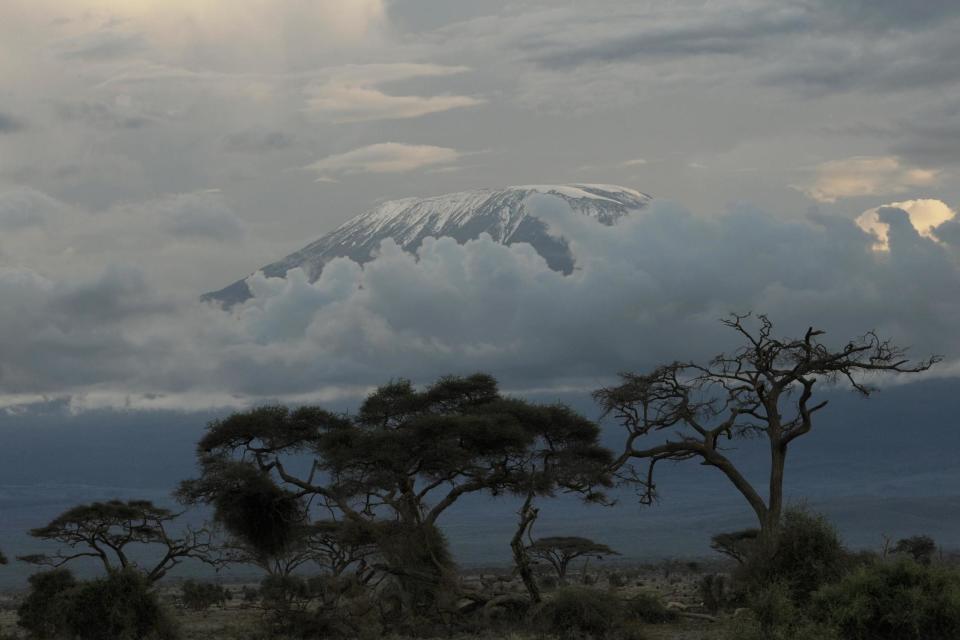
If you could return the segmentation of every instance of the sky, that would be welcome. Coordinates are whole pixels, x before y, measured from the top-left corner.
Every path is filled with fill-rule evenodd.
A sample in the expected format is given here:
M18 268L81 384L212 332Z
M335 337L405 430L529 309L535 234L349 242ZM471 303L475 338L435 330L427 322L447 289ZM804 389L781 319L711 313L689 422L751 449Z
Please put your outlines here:
M641 0L248 0L6 0L0 7L0 407L13 412L60 398L76 410L107 407L203 409L276 399L292 401L341 398L398 375L423 380L448 372L491 371L513 388L592 388L617 371L677 358L710 356L725 342L716 319L731 311L766 311L788 331L821 324L838 343L875 328L921 355L945 355L934 376L960 376L960 217L960 39L960 4L952 0L645 1ZM515 184L572 182L621 184L655 196L649 212L612 230L584 224L547 199L539 204L545 220L570 239L580 269L569 277L552 271L526 246L502 247L488 240L427 242L416 258L387 245L366 267L338 260L313 284L295 272L285 281L254 276L252 301L226 312L197 299L289 253L384 200Z

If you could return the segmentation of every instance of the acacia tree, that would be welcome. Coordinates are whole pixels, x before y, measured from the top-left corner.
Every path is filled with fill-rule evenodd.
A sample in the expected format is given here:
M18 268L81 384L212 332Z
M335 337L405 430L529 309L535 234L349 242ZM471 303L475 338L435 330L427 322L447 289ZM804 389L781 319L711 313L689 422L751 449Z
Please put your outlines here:
M527 548L529 554L541 560L548 562L555 570L560 581L564 583L570 562L580 557L591 556L600 559L608 556L620 554L608 546L583 537L569 536L557 536L540 538L532 542Z
M442 535L436 530L437 519L462 496L483 491L495 495L508 492L547 494L561 474L567 484L583 483L599 469L608 469L612 456L597 444L598 427L564 406L538 405L501 395L492 376L477 374L466 377L445 377L421 391L405 380L383 385L366 398L356 415L335 414L317 407L266 407L236 414L210 424L198 447L201 477L183 484L179 494L186 500L213 503L221 520L246 513L253 518L234 518L235 525L265 519L255 527L257 532L276 532L265 539L280 551L301 521L297 505L306 503L308 514L367 528L377 540L382 570L400 578L436 586L449 561ZM557 460L580 460L580 469L566 463L563 474L536 472L536 464L546 457ZM397 542L420 548L422 557L412 558ZM270 508L250 509L258 503Z
M186 527L178 536L170 531L172 521L179 515L144 500L113 500L76 506L61 514L45 526L31 530L30 535L39 539L59 542L67 547L52 554L21 555L20 560L34 564L58 568L79 558L97 558L109 574L121 569L138 568L151 584L160 579L171 569L186 559L191 558L215 567L221 566L209 529ZM159 547L160 558L142 569L130 556L130 548L143 545Z
M648 503L655 498L655 466L663 460L696 460L721 471L752 507L764 536L777 533L781 521L785 464L790 443L811 431L814 415L828 405L826 400L814 400L814 390L818 383L845 382L865 397L872 392L864 377L874 373L915 373L927 370L940 359L935 357L912 364L905 356L905 350L870 332L838 348L829 348L818 340L824 332L810 327L802 338L774 338L772 322L764 315L757 316L756 326L748 326L749 315L733 315L722 322L738 334L744 344L731 354L718 355L706 365L677 362L656 368L648 374L623 373L619 385L601 389L593 394L606 415L614 415L627 430L625 448L615 465L622 477L641 485L641 502ZM723 439L758 437L769 442L769 472L766 498L722 448ZM648 441L668 432L667 438L648 445ZM646 469L634 467L636 460L646 464Z

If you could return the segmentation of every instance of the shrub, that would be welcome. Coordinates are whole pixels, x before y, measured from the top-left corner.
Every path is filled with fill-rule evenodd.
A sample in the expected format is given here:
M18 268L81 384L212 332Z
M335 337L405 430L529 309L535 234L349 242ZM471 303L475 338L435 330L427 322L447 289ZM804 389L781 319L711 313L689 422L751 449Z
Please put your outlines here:
M204 611L215 605L223 607L230 598L230 592L221 585L208 582L200 582L188 580L181 585L181 603L186 608L195 611Z
M892 563L879 563L859 568L836 584L821 588L813 597L812 612L817 619L837 625L846 640L924 640L960 637L960 574L945 569L921 565L911 560L902 559Z
M310 587L305 579L297 576L287 575L268 575L261 581L259 593L263 607L269 611L281 614L288 612L294 609L305 609L311 598Z
M775 544L759 540L741 567L734 574L742 590L748 593L767 589L776 582L787 589L789 599L802 607L808 603L812 593L821 586L840 579L847 571L850 565L849 555L840 541L836 531L823 516L813 514L801 509L790 509L785 512L782 525Z
M625 602L625 614L627 619L647 623L656 624L676 621L679 617L676 611L667 608L658 595L646 591L642 591Z
M626 586L629 584L629 580L621 573L615 571L608 574L608 584L612 587L617 588L621 588Z
M607 592L577 587L566 587L557 591L550 600L544 603L534 615L534 623L541 631L552 634L562 639L579 639L590 637L598 639L607 638L622 625L625 617L624 607L621 601Z
M125 570L113 572L102 579L77 583L67 572L48 572L35 581L31 578L31 591L21 608L19 624L37 638L55 638L66 637L77 640L172 640L178 637L176 628L145 579L138 571Z
M29 579L29 590L18 610L18 624L36 638L53 638L60 630L61 616L58 610L61 604L60 595L77 586L77 581L68 569L55 569L34 574Z
M715 614L722 610L728 609L732 605L733 599L729 586L729 580L727 576L720 574L708 574L701 579L699 583L699 590L704 608L711 613Z

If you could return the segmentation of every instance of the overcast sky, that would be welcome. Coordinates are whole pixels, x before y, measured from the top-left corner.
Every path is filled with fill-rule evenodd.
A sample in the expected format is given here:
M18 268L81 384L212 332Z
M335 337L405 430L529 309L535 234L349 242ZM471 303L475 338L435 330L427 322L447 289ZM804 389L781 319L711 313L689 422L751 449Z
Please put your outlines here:
M960 223L953 215L960 203L960 4L954 0L642 1L470 0L5 0L0 12L0 405L68 395L79 405L203 406L259 396L322 397L393 375L433 376L452 369L485 368L521 386L584 384L624 367L712 348L714 319L727 311L754 308L802 325L819 322L847 334L877 327L915 348L960 358ZM547 202L540 205L574 240L582 269L565 280L519 246L508 250L488 242L429 244L418 262L391 249L367 270L344 261L317 283L260 280L253 301L231 314L201 305L195 299L281 257L384 199L517 184L578 182L622 183L658 198L651 214L615 233L583 227Z

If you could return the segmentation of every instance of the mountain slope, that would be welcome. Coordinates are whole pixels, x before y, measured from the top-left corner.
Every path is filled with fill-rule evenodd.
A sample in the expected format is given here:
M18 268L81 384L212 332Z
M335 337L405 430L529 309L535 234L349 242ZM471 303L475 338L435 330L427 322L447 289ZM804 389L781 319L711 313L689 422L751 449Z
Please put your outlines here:
M325 264L335 257L347 257L359 263L367 262L383 240L391 238L406 251L416 251L425 237L451 237L461 243L487 232L495 241L505 244L524 242L531 244L553 269L567 273L573 269L573 259L565 240L549 235L545 224L529 212L525 204L528 197L536 193L550 194L566 200L572 210L610 226L624 216L645 208L651 197L635 190L612 185L572 184L568 185L525 185L496 190L475 190L427 198L410 198L386 202L348 221L333 231L298 251L261 269L268 277L283 277L291 268L302 267L313 281L319 276ZM202 298L229 306L243 302L251 295L244 279L217 291L206 294Z

